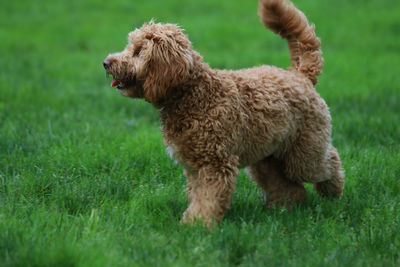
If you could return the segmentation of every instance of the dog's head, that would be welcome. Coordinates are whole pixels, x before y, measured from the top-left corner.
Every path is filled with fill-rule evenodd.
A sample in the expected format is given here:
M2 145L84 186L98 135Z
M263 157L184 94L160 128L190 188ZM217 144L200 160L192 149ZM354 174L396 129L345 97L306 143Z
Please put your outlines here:
M117 87L122 95L134 98L143 98L152 103L164 98L173 90L181 84L188 80L190 71L193 67L193 52L191 43L183 32L178 26L171 24L163 24L151 22L129 33L128 44L122 52L111 54L104 60L103 65L106 70L106 73L112 75L114 79L111 85Z

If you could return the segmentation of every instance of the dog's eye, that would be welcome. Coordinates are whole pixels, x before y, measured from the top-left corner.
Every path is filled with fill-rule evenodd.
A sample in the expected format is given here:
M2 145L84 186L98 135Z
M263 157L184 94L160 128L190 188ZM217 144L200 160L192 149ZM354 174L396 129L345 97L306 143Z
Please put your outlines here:
M142 47L135 47L134 51L133 56L138 56L140 54L141 48Z

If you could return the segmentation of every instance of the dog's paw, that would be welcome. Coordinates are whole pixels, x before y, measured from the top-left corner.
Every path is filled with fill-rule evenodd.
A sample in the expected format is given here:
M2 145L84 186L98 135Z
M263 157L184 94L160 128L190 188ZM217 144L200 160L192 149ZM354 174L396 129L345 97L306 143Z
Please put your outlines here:
M199 213L195 213L191 212L188 208L184 213L180 222L183 225L190 225L188 226L200 225L209 229L212 229L217 223L214 217L212 216L205 216Z

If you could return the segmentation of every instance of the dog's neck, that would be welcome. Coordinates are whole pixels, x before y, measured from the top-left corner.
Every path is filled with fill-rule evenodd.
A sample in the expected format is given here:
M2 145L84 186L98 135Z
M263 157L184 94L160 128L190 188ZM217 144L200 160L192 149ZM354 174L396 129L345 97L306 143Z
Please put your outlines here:
M211 78L212 74L212 70L207 63L202 62L202 58L195 61L193 69L190 72L188 79L187 79L179 85L169 89L169 92L166 97L158 100L152 103L153 106L161 112L172 109L176 108L175 106L183 101L183 99L196 95L205 93L204 90L211 87L212 80Z
M207 107L204 106L205 102L197 100L202 99L206 99L208 98L213 99L213 70L206 63L202 63L198 68L194 70L193 74L190 79L175 89L174 93L169 95L167 98L153 105L159 110L159 114L163 131L163 132L179 136L187 125L188 121L192 121L195 117L197 118L206 111Z

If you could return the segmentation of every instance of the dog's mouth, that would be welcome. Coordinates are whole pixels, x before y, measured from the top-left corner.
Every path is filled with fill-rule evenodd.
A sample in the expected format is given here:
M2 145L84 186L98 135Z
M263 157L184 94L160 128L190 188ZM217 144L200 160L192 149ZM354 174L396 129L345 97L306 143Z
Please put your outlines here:
M120 79L114 77L114 78L110 85L112 87L117 87L118 90L124 90L130 87L131 87L135 86L136 82L136 77L135 77L131 80L124 80L124 81Z

